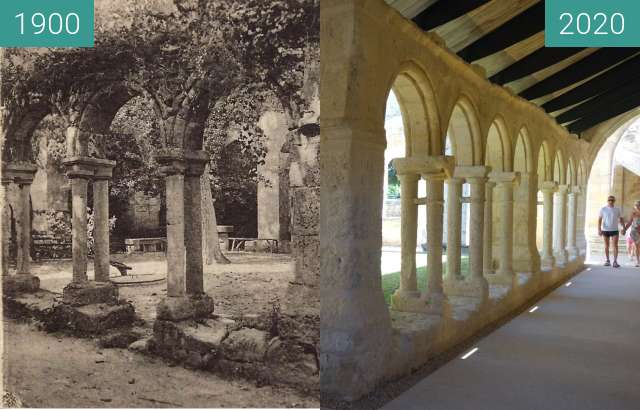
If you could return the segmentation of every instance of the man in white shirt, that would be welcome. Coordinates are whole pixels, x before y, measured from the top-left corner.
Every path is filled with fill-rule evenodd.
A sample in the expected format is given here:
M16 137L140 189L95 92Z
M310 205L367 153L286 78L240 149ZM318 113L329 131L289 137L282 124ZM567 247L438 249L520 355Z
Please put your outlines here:
M615 202L615 196L609 196L607 205L600 210L598 221L598 234L603 237L605 245L605 252L606 260L603 266L610 266L609 250L610 240L613 242L613 254L614 258L613 267L617 268L620 266L617 261L618 253L619 226L618 224L624 225L624 219L622 218L620 209L614 206Z

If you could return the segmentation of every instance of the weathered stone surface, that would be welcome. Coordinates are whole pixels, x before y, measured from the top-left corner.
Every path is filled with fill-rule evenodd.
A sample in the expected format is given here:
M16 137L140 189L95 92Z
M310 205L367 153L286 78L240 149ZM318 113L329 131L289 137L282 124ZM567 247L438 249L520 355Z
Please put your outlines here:
M128 346L128 350L135 352L141 353L145 353L148 351L150 338L144 338L135 341Z
M111 329L129 326L135 321L135 313L133 305L128 303L116 305L102 303L82 306L72 306L64 303L55 306L52 311L50 316L47 321L46 328L49 331L67 331L81 337L85 337L98 334L102 334Z
M317 187L310 187L306 188L296 188L292 194L292 207L291 209L293 221L291 228L292 235L299 236L317 235L319 233L320 199L320 189Z
M34 292L38 290L40 285L40 281L38 277L30 274L19 274L17 275L7 276L3 277L3 292L6 294L12 294L30 292Z
M116 286L110 283L87 281L89 282L74 283L72 282L63 289L63 303L73 306L82 306L92 304L116 304L118 299L118 290Z
M44 290L39 290L34 293L28 293L13 295L4 295L3 299L4 315L13 318L27 318L31 317L43 321L45 321L57 302L57 295L51 292Z
M193 295L178 297L167 297L161 301L157 307L157 319L162 320L179 321L187 319L200 318L204 318L209 317L214 310L214 300L208 295L203 294L199 295Z
M228 337L223 341L222 350L225 358L231 360L242 362L259 362L264 360L267 349L269 336L267 332L250 328L244 328L230 333Z
M320 241L318 236L302 236L300 237L294 237L293 241L296 260L296 282L311 286L316 286L319 284L320 268L320 257L319 253Z
M102 348L126 348L141 338L141 334L137 332L130 330L125 330L103 336L98 341L98 345Z

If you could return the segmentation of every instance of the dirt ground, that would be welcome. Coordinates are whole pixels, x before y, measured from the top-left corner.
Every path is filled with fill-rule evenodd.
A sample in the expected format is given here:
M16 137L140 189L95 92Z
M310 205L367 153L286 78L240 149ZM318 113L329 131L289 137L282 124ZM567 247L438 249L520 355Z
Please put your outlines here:
M250 382L241 380L227 381L210 373L169 366L160 359L131 352L125 349L99 349L94 342L88 339L79 339L44 333L27 324L20 324L10 320L4 320L4 388L17 398L26 407L231 407L319 407L318 400L302 396L294 390L269 386L259 387Z
M254 314L271 311L274 302L280 303L283 313L294 314L319 314L319 296L317 291L295 284L294 263L290 255L261 253L227 253L232 263L224 265L204 265L204 282L205 292L212 296L215 302L215 313L236 315L241 314ZM137 315L146 321L151 322L155 319L155 308L160 299L166 295L166 282L152 285L129 287L121 287L119 293L121 298L129 300L134 304ZM42 288L60 294L65 285L69 283L71 278L71 261L49 261L33 263L32 268L33 274L39 276ZM166 274L166 259L162 253L128 255L120 254L112 255L112 259L125 263L133 268L128 275L149 275ZM121 276L117 269L111 266L111 277ZM89 279L93 278L93 269L91 261L88 268Z
M227 381L214 374L170 366L161 359L146 356L123 349L100 349L94 340L73 338L39 331L32 325L4 320L4 361L5 389L16 395L24 406L37 407L319 407L319 400L314 397L306 397L291 389L266 386L258 388L250 381ZM235 253L228 255L233 264L205 266L204 282L206 291L215 301L215 314L254 314L271 311L275 302L280 305L283 313L319 315L318 291L295 284L293 259L288 255L249 253ZM137 315L145 321L144 327L151 331L157 303L166 295L166 282L151 285L119 288L120 298L133 302ZM71 261L49 261L32 265L32 273L40 277L42 288L59 294L71 278ZM166 275L166 262L163 254L133 255L112 255L112 258L132 266L131 275ZM93 277L92 263L89 263L89 279ZM111 276L121 276L112 266Z

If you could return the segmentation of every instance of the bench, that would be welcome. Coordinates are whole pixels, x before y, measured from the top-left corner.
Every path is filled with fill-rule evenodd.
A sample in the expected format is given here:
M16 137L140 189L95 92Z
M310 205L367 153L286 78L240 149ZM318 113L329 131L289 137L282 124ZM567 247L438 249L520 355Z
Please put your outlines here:
M118 269L121 275L122 276L126 276L128 275L127 271L132 269L132 267L120 262L116 261L110 261L110 265L113 266Z
M279 240L275 238L228 238L231 244L229 251L239 251L244 248L247 241L264 241L268 248L271 253L278 253Z
M155 238L129 238L125 239L125 244L126 250L128 254L135 252L166 252L166 238L162 237L157 237Z

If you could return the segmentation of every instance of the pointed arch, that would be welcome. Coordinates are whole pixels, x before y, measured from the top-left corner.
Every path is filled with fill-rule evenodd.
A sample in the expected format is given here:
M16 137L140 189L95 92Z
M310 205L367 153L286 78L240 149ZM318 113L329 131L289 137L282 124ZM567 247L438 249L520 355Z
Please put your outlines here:
M553 171L553 180L559 184L564 184L566 180L565 178L566 166L565 168L564 156L561 150L557 150L554 160Z
M461 96L454 106L451 113L447 130L447 135L450 139L453 155L455 156L457 165L473 165L481 163L481 133L477 113L471 100L465 96ZM445 147L446 141L443 145Z
M484 146L486 147L484 158L484 164L491 167L494 171L507 171L511 170L511 150L506 126L502 117L496 115L496 117L489 128Z
M522 127L518 134L514 148L513 159L513 170L525 173L533 172L533 154L530 140L527 129L526 127Z
M550 153L549 145L547 141L543 141L540 147L538 155L537 167L537 171L539 184L544 182L553 180L552 165Z

